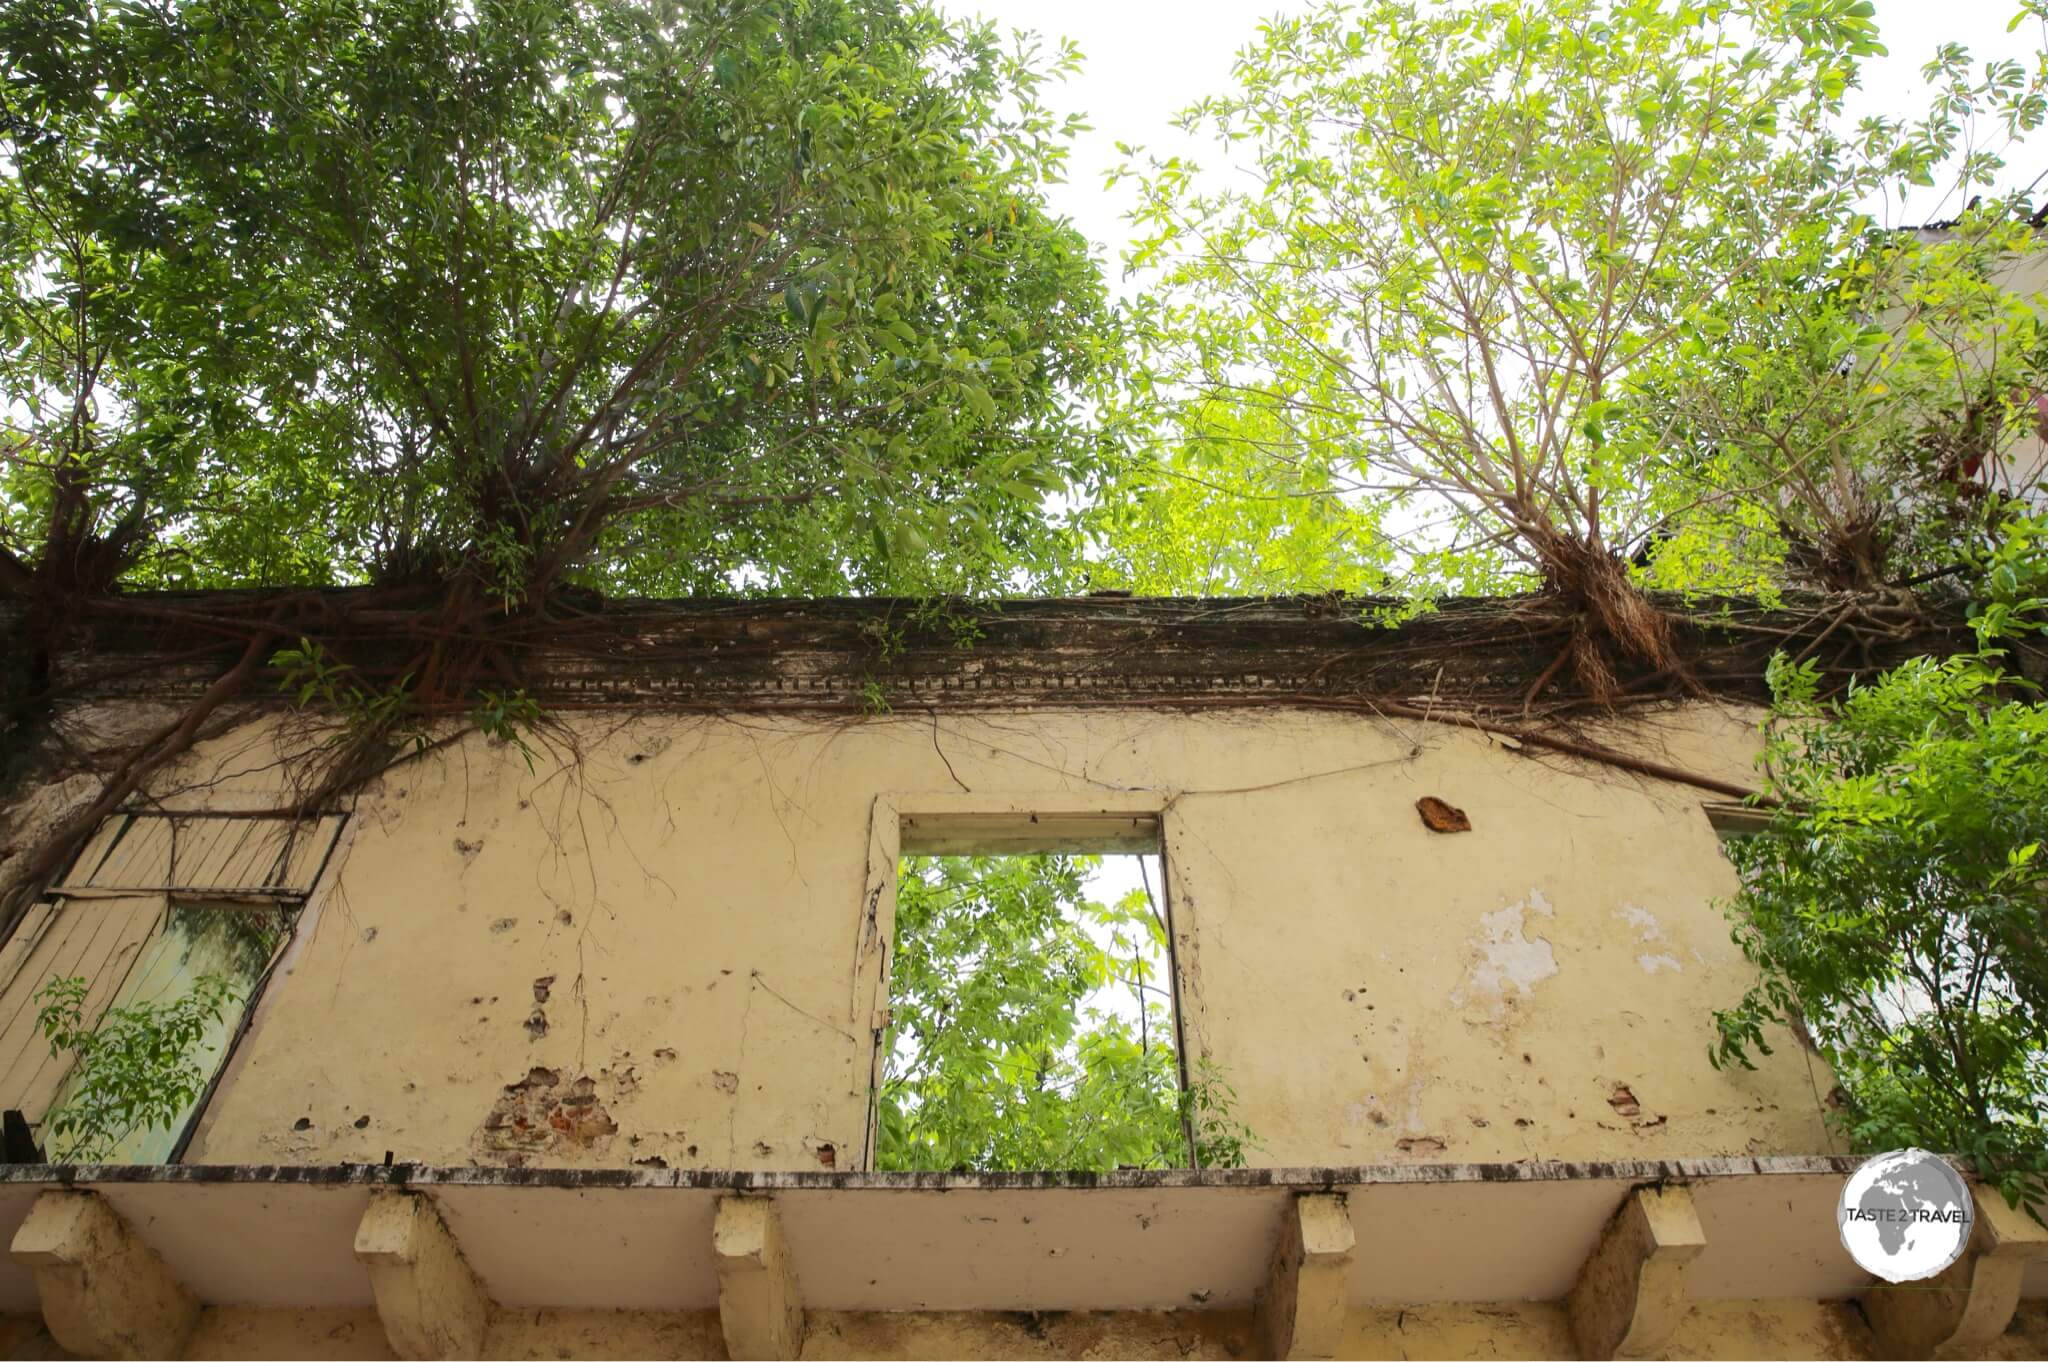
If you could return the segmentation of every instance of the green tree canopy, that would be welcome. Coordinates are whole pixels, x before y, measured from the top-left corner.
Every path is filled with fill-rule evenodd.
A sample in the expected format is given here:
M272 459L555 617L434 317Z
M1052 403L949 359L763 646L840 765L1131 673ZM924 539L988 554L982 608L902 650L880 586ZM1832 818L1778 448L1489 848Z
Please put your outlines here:
M85 538L120 539L100 577L153 585L452 582L465 605L516 608L567 582L615 591L961 589L1058 574L1060 543L1039 511L1043 494L1094 474L1100 453L1076 407L1106 344L1103 289L1082 240L1047 213L1040 192L1062 159L1064 127L1042 106L1036 55L895 0L489 0L196 0L163 7L45 0L8 8L3 202L9 448L0 519L15 578L51 578Z
M1165 922L1149 888L1132 889L1112 905L1089 897L1087 881L1102 858L1083 855L905 858L898 877L894 952L890 965L890 1024L883 1040L886 1069L878 1092L878 1168L916 1170L1096 1170L1242 1163L1248 1134L1230 1118L1228 1087L1201 1062L1190 1066L1194 1083L1183 1092ZM1121 1009L1104 1005L1113 994L1129 999Z
M1773 675L1780 697L1762 760L1775 806L1767 830L1732 843L1744 888L1731 907L1738 941L1761 975L1740 1005L1719 1014L1715 1062L1750 1065L1752 1053L1768 1053L1767 1025L1802 1025L1840 1081L1843 1101L1835 1114L1855 1148L1867 1153L1914 1145L1968 1155L2014 1199L2036 1207L2048 1192L2048 943L2042 935L2048 880L2042 856L2048 835L2048 706L2016 695L2036 688L2005 668L2004 645L2041 632L2048 617L2048 521L2018 522L1987 569L1990 593L1977 612L1980 653L1907 663L1833 701L1819 700L1813 666L1781 663Z
M1892 186L1948 176L1965 196L1992 185L2010 148L2048 113L2042 65L1996 60L1977 72L1954 46L1937 54L1938 105L1928 117L1844 123L1840 104L1861 59L1880 52L1871 3L1714 0L1672 5L1600 0L1368 0L1268 23L1239 59L1237 91L1196 104L1181 127L1212 132L1234 175L1223 178L1182 157L1155 161L1140 176L1140 238L1129 259L1154 285L1143 310L1144 362L1123 420L1149 451L1095 518L1104 575L1142 589L1372 589L1410 596L1545 589L1575 604L1586 621L1572 649L1580 679L1601 694L1615 666L1668 667L1664 622L1631 588L1644 580L1688 590L1823 584L1875 585L1941 551L1858 553L1874 515L1913 515L1960 466L1935 446L1945 437L2011 441L2041 368L2035 307L2008 278L2037 235L2009 199L1988 203L1939 240L1879 231L1865 209ZM1956 498L1945 493L1935 537L1953 545ZM1993 500L1968 510L1979 531L1998 522Z

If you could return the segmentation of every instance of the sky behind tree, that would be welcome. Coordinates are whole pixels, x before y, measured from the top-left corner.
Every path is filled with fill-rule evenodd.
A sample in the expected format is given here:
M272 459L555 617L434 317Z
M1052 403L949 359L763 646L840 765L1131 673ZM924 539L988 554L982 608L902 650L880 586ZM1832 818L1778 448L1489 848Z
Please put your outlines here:
M1181 136L1169 125L1174 114L1201 97L1230 89L1233 60L1268 15L1301 13L1313 6L1306 0L1113 0L941 0L957 16L981 15L1007 28L1035 30L1049 41L1071 38L1085 55L1084 69L1051 97L1055 108L1083 112L1092 128L1074 146L1065 184L1051 187L1050 198L1100 248L1116 277L1129 232L1123 217L1135 202L1126 185L1104 189L1104 178L1122 159L1117 142L1137 143L1159 154L1192 153L1206 166L1218 162L1214 147ZM1942 41L1961 42L1977 63L1991 57L2030 58L2039 33L2035 24L2007 33L2019 0L1876 0L1881 31L1890 55L1868 67L1847 105L1851 117L1923 115L1930 93L1919 71ZM1961 206L1933 194L1908 202L1900 223L1947 217ZM2016 184L2024 185L2048 166L2011 168Z

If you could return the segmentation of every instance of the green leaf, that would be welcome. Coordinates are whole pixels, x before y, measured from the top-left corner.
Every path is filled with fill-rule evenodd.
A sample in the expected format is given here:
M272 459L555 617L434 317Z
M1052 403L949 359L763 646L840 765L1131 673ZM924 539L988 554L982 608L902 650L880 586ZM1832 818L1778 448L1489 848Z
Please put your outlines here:
M985 388L972 384L963 384L961 390L970 408L981 421L992 424L997 418L997 408L994 400Z

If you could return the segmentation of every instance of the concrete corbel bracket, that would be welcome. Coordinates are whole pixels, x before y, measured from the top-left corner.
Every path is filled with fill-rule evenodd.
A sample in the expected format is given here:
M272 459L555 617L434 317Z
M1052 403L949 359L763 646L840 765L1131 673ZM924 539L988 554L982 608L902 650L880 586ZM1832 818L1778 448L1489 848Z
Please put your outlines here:
M1567 1311L1581 1357L1592 1359L1649 1357L1657 1353L1670 1340L1691 1307L1684 1279L1685 1269L1705 1249L1705 1238L1690 1191L1682 1186L1632 1189L1608 1224L1567 1298Z
M1288 1200L1264 1288L1258 1298L1255 1324L1266 1356L1284 1359L1326 1359L1338 1357L1345 1325L1346 1283L1356 1241L1344 1194L1309 1193Z
M11 1243L13 1260L32 1269L47 1329L55 1340L72 1355L102 1358L143 1358L178 1356L197 1324L201 1306L158 1256L98 1194L75 1190L52 1190L41 1193Z
M805 1332L805 1317L800 1293L774 1201L763 1197L726 1197L719 1202L714 1227L714 1246L719 1283L719 1316L730 1359L793 1359L799 1356Z
M1874 1287L1861 1302L1883 1355L1890 1358L1980 1358L2010 1324L2019 1300L2022 1280L2030 1263L2048 1258L2048 1231L2024 1212L2010 1207L1994 1188L1974 1188L1975 1222L1970 1243L1961 1257L1940 1275L1925 1281Z
M379 1317L394 1353L405 1359L470 1359L482 1357L493 1305L431 1200L412 1191L378 1190L355 1233L354 1254L368 1272Z

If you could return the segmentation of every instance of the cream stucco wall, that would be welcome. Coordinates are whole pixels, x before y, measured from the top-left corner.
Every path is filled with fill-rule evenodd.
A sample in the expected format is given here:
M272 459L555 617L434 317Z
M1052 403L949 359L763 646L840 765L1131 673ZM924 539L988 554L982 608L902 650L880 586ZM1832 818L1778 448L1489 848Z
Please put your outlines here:
M1758 1073L1716 1073L1706 1062L1711 1010L1738 998L1750 977L1712 900L1734 888L1697 790L1549 755L1513 751L1469 729L1274 709L1188 713L1146 708L821 719L648 715L579 718L531 773L517 751L472 737L397 767L365 793L187 1156L194 1163L405 1161L849 1170L861 1161L882 962L866 922L886 936L890 896L868 892L877 811L938 796L966 806L1157 807L1164 833L1185 1031L1239 1093L1238 1113L1264 1142L1254 1161L1275 1166L1829 1152L1822 1069L1789 1037ZM1698 704L1643 714L1601 736L1724 779L1749 779L1754 716ZM277 723L257 720L204 746L161 790L172 805L250 808L278 798ZM1470 833L1430 833L1412 806L1432 794L1468 812Z

